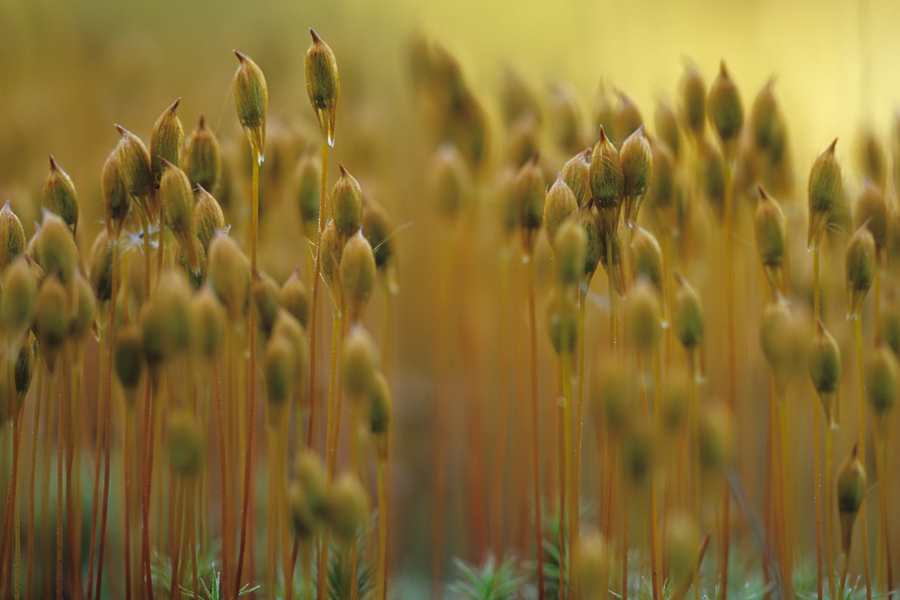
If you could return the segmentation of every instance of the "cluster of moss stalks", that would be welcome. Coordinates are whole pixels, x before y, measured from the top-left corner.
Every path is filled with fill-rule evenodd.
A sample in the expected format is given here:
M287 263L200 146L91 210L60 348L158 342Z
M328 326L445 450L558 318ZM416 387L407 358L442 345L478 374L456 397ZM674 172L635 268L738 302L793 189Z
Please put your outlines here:
M591 599L647 593L652 599L721 594L756 570L775 596L794 597L795 567L815 541L816 595L843 596L853 571L868 596L894 588L890 519L892 409L897 397L900 324L897 275L899 159L889 169L881 138L868 132L862 146L862 186L846 185L834 142L810 163L805 192L796 192L786 123L771 82L763 85L746 116L740 91L724 65L708 87L696 66L687 66L674 103L658 102L652 128L626 94L601 89L592 119L585 118L573 90L557 85L545 99L512 70L503 78L498 121L446 48L417 35L410 46L412 92L423 134L409 141L402 176L434 217L432 244L421 251L437 286L423 301L432 328L425 331L432 352L431 596L444 594L445 548L492 566L491 556L522 556L529 568L502 566L501 595ZM328 152L336 140L340 79L333 51L314 33L306 61L307 91L320 134L298 158L267 142L268 90L262 70L242 53L233 85L246 152L228 157L204 120L186 137L174 103L158 117L148 146L125 128L100 172L104 225L86 253L78 251L79 202L74 183L52 157L43 195L44 218L31 241L8 204L0 213L0 379L0 484L0 597L196 597L213 587L217 597L387 598L389 587L389 471L392 449L392 296L397 292L393 220L344 167L328 192ZM260 196L286 188L309 246L290 258L299 268L279 282L258 267ZM377 292L385 311L378 341L367 331L366 307ZM453 477L453 440L464 439L462 483ZM250 189L246 211L227 205L236 184ZM466 522L447 531L447 516L461 497ZM729 553L740 546L747 567L734 579ZM856 358L856 374L842 377L841 351ZM331 300L331 345L321 330L328 322L323 283ZM879 483L871 507L867 480Z
M203 121L186 137L174 103L156 120L149 145L118 124L119 140L100 172L105 225L86 252L77 246L80 201L74 183L52 156L43 192L43 219L31 241L8 203L0 213L3 365L0 371L4 494L0 522L0 597L149 598L209 595L227 599L254 592L258 597L387 597L387 472L391 410L390 382L365 323L366 307L380 280L387 299L395 292L390 218L344 167L330 194L326 193L327 149L333 144L339 94L337 63L329 48L315 33L306 58L307 91L321 130L322 161L315 157L315 140L279 185L289 188L311 250L299 248L293 260L304 267L280 283L257 267L260 174L266 147L268 91L262 70L241 52L233 85L238 119L248 139L251 199L243 243L231 236L217 194L227 195L235 177L214 133ZM317 293L320 273L330 292L335 315L330 374L325 386L315 386ZM343 399L349 404L349 462L337 471ZM317 444L319 415L327 415L327 441ZM257 455L263 447L267 468L262 479ZM379 527L368 525L376 505ZM267 485L262 507L258 490ZM378 474L370 486L369 466Z
M432 597L439 597L444 576L446 492L451 415L461 403L469 452L464 467L466 513L470 524L463 552L496 576L490 556L527 558L530 591L538 598L681 597L719 594L723 599L757 575L775 597L794 597L795 564L816 560L816 597L843 598L854 553L860 558L857 584L869 597L895 589L891 548L891 467L888 446L898 387L898 313L895 257L900 248L900 212L889 182L883 139L868 131L861 146L862 186L847 186L833 142L808 167L807 203L795 188L786 121L771 81L762 86L748 111L724 62L710 86L693 64L687 64L674 101L659 100L651 128L627 94L601 87L591 120L586 118L574 90L560 84L538 94L526 79L510 69L502 80L498 121L450 51L425 36L416 36L409 53L415 96L432 155L428 178L441 233L440 290L437 305ZM486 338L495 339L495 371L486 383L475 356ZM458 354L462 362L472 401L455 400L452 362ZM842 378L840 350L857 358L858 374ZM461 321L459 347L455 349L446 322ZM514 597L520 590L492 596L464 583L472 597ZM485 313L494 315L489 335L479 336ZM730 552L738 546L744 567L730 566ZM877 524L875 540L868 542L867 512ZM867 499L874 467L878 504ZM898 189L900 158L894 157L892 187ZM701 580L701 566L708 547L715 549ZM473 280L491 268L491 285ZM836 470L835 453L848 458ZM815 556L800 553L815 542ZM856 328L846 334L842 316ZM815 514L814 525L799 517Z

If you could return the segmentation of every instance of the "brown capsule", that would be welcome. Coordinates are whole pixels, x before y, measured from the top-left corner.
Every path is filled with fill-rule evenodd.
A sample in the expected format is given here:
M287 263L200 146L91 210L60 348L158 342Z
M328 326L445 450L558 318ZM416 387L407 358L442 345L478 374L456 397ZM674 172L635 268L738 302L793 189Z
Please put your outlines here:
M866 127L862 133L859 143L859 162L864 176L875 183L879 187L884 189L886 182L886 166L887 162L883 145L880 138L873 129Z
M688 63L681 81L681 101L680 105L683 120L686 128L696 140L703 139L706 117L706 88L704 80L694 65Z
M344 385L348 396L357 406L367 398L374 380L378 367L378 359L374 341L368 333L360 326L355 326L348 335L344 343L342 368Z
M590 600L603 598L607 593L609 574L609 559L607 547L598 531L580 535L577 539L577 543L572 551L572 557L574 573L574 578L585 598Z
M626 330L630 343L641 353L646 357L650 357L662 334L662 325L661 310L658 295L645 280L640 279L627 297L625 309Z
M203 457L203 430L196 417L188 409L177 409L169 415L167 423L167 435L169 459L173 470L179 477L191 477L198 473L201 466Z
M579 208L587 205L591 200L590 173L590 163L592 152L592 148L589 148L577 154L564 164L562 175L563 180L575 196L576 201Z
M589 284L596 270L602 259L605 260L605 249L602 225L602 219L598 211L590 205L585 205L578 211L578 221L582 228L585 232L587 241L584 268L583 278L586 284Z
M578 151L584 145L584 130L583 115L574 93L570 87L561 85L554 85L551 90L550 96L551 100L551 115L553 135L556 144L561 151L569 153Z
M299 161L295 172L296 197L304 233L312 242L316 240L318 233L318 223L321 191L320 186L321 160L312 153L305 153Z
M195 347L201 357L210 362L214 361L218 355L224 335L224 326L226 317L224 308L210 288L206 286L191 298L191 310L195 336Z
M21 409L30 387L34 370L35 361L34 338L30 333L19 348L14 374L16 395L17 395L17 409Z
M621 144L644 124L643 119L636 105L629 96L620 91L617 93L618 101L616 105L614 113L615 131L615 138L613 138L617 144Z
M494 182L494 196L498 216L501 224L502 232L506 240L511 236L518 226L518 209L515 190L516 170L509 165L503 165L499 170Z
M865 389L870 402L878 424L882 427L882 433L886 433L883 429L887 424L886 418L896 402L898 390L898 366L896 357L886 344L879 343L869 356L866 365L866 382Z
M749 120L749 125L756 147L763 152L770 153L777 151L783 145L785 133L783 120L774 94L773 87L774 82L771 78L759 92L754 101Z
M150 367L156 367L175 357L176 353L188 349L192 341L192 323L189 287L182 274L175 271L168 271L163 273L151 299L142 306L140 314L140 324L142 331L145 357Z
M26 333L33 323L35 315L37 295L37 282L24 257L15 260L4 273L2 293L0 297L0 320L3 326L3 330L12 344L17 344L20 338Z
M676 335L681 343L686 349L691 350L699 345L703 331L703 310L700 296L692 286L680 275L676 273L675 277L679 284L673 303L673 323Z
M777 202L766 193L762 186L758 186L759 198L754 223L755 235L759 259L762 265L770 286L774 290L786 293L787 283L785 275L787 259L786 254L788 245L787 234L787 223L783 212Z
M313 42L307 52L305 60L306 87L310 102L316 114L323 138L330 146L334 145L336 114L340 91L340 83L335 55L328 45L316 34L314 30L310 29Z
M557 354L571 360L577 350L578 332L578 310L574 295L554 290L548 303L547 310L547 327L551 343Z
M234 83L236 107L239 121L246 133L252 149L261 161L265 154L266 128L268 101L268 94L265 78L260 68L248 57L240 52L234 51L235 56L239 59L239 66L235 75Z
M873 235L868 228L869 220L853 233L847 244L845 259L846 287L847 291L847 314L859 318L863 302L874 280L877 267L876 256L876 247Z
M866 178L854 209L854 223L857 228L868 221L868 229L873 236L878 256L882 256L887 245L888 231L888 208L884 195L879 187L871 179Z
M705 138L699 140L700 167L703 192L719 222L723 223L726 189L726 176L725 161L720 149Z
M193 187L199 186L211 192L216 191L216 187L222 176L222 159L219 143L214 132L207 127L203 116L201 114L198 126L193 130L185 148L183 158L183 170L188 177Z
M251 280L250 267L249 262L234 240L220 231L213 240L210 246L208 262L208 276L211 287L225 307L231 319L236 321L245 315L249 307Z
M158 189L166 167L165 163L167 162L177 167L181 167L185 141L185 136L181 122L176 113L181 100L180 97L163 112L155 123L151 136L150 148L151 166L155 184Z
M468 168L454 145L446 143L440 146L432 162L432 181L431 188L437 210L441 216L451 221L456 218L467 204L471 193L471 184Z
M540 136L541 132L537 122L531 114L525 114L517 119L511 126L507 152L507 163L518 169L539 152L541 147Z
M130 195L139 200L141 208L145 213L145 217L153 224L157 224L159 216L149 202L154 193L154 185L152 173L150 156L145 145L138 137L122 127L115 125L121 137L116 150L118 156L117 161L121 180L126 190Z
M303 489L310 507L314 515L320 519L326 516L328 500L328 492L326 484L325 468L318 454L311 450L302 450L297 456L294 466L294 476Z
M676 164L674 155L666 145L654 138L650 141L653 165L650 182L646 195L646 201L654 221L662 227L669 227L675 202L677 184Z
M347 546L356 542L358 531L364 525L368 512L368 500L365 490L355 475L346 472L336 480L329 491L328 498L327 521L335 538L338 543Z
M334 225L334 221L330 220L324 228L320 241L321 267L323 278L331 290L332 296L335 300L339 300L341 296L340 265L344 246L340 238Z
M779 296L767 305L763 312L760 333L760 340L762 349L779 391L783 392L794 371L798 351L797 344L797 325L785 302Z
M368 241L372 248L377 269L383 270L390 266L395 255L394 244L392 237L395 230L394 224L389 214L382 205L373 199L364 196L362 234Z
M581 225L576 215L572 215L563 222L556 233L554 245L556 249L556 279L559 286L563 289L575 289L583 280L585 275L584 271L588 248L588 241L587 234Z
M45 209L61 217L73 232L77 231L79 211L75 187L70 177L58 165L50 154L50 172L44 184L42 204Z
M624 236L622 230L617 230L610 235L600 237L603 245L600 255L600 262L604 269L611 284L620 297L624 296L626 291L626 279L624 255L625 251L623 238Z
M590 186L593 199L601 209L613 209L619 207L619 202L623 195L623 172L619 152L607 137L601 125L599 132L599 138L593 149L590 164Z
M340 263L340 275L342 298L352 324L362 318L366 306L372 294L376 273L376 266L374 254L371 245L359 231L348 240L344 246Z
M882 332L876 332L876 338L880 336L888 345L892 350L896 357L900 358L900 304L895 299L891 299L882 309Z
M388 441L392 407L392 401L389 386L387 380L381 372L375 374L369 393L369 416L368 421L369 431L372 437L373 446L379 460L383 461L387 460L389 446Z
M657 136L676 160L681 149L681 135L677 117L675 111L668 102L660 100L657 104L655 114L655 123ZM656 158L656 153L654 149L654 162Z
M577 201L573 193L564 181L560 172L555 182L550 188L546 195L543 211L543 221L546 235L552 250L556 252L555 240L557 232L562 224L569 216L577 211Z
M542 225L544 203L546 192L546 184L544 174L539 165L540 156L536 155L520 168L516 176L515 186L520 227L522 232L523 248L526 254L531 254L536 234Z
M104 204L104 210L107 232L111 235L118 236L122 229L131 209L132 196L126 187L120 171L118 150L113 150L105 161L101 177L101 192Z
M865 498L867 479L865 469L858 457L858 446L854 445L851 455L845 461L840 468L837 475L836 490L838 508L841 528L842 552L847 555L850 551L853 527L856 517Z
M838 139L835 139L829 147L817 157L811 169L808 187L809 220L808 237L808 247L812 248L814 244L818 244L836 202L841 186L841 171L835 156L835 147Z
M603 363L593 396L597 411L602 415L610 435L616 436L620 432L625 430L629 409L629 393L627 381L621 369L611 363Z
M96 321L96 298L90 283L86 278L78 274L75 279L74 294L76 301L76 309L72 317L70 325L70 333L73 339L83 341L89 333L93 333L97 326ZM97 333L99 336L99 329Z
M266 273L257 271L252 279L251 288L251 295L253 306L257 316L257 324L265 339L269 339L279 306L279 293L280 289L275 281Z
M281 409L287 405L295 388L295 376L293 370L296 363L293 346L284 336L273 336L266 345L263 361L263 372L266 385L267 398L270 408L269 422L270 426L277 427L278 422L284 418Z
M297 410L305 410L307 401L307 377L309 353L308 343L301 324L289 313L283 309L279 309L272 330L272 338L278 337L291 344L294 363L291 370L293 377L294 394L299 403Z
M0 272L4 271L18 256L24 253L27 244L24 229L20 220L10 208L10 203L8 200L0 212Z
M331 194L332 214L337 231L344 240L353 236L362 225L363 209L363 203L362 192L357 181L343 166L339 164L341 176L335 184Z
M542 121L542 112L538 98L530 83L520 73L514 69L508 67L503 70L501 97L501 101L504 120L507 125L511 125L523 117L529 117L535 120L536 124L540 125Z
M640 204L637 199L643 196L650 181L652 170L652 155L650 145L645 136L643 125L642 125L623 142L620 154L623 181L624 215L626 223L637 219Z
M836 407L837 395L841 374L841 367L840 350L834 338L825 328L820 319L817 324L817 330L808 352L808 369L812 384L821 401L830 426L834 428L836 421Z
M719 73L710 89L706 104L708 116L725 149L726 156L729 160L733 159L734 146L743 124L743 107L737 87L727 71L724 61L721 61Z
M68 295L65 288L57 276L53 273L41 286L37 295L34 324L33 328L50 371L54 371L56 358L69 330L70 318Z
M62 283L68 286L74 279L75 269L78 262L78 252L72 233L64 222L53 213L45 212L43 222L37 240L41 266L46 273L55 272Z
M124 392L126 404L130 409L135 407L138 389L145 362L143 346L143 337L141 331L133 326L126 326L118 331L114 343L114 353L113 357L115 372Z
M631 246L633 259L632 267L636 279L644 278L653 285L660 294L663 292L664 280L662 253L660 245L651 232L636 225L633 230Z
M194 196L191 190L190 182L184 172L176 165L163 158L161 159L164 171L159 182L159 196L165 211L166 222L188 259L192 271L199 271L199 255L197 247L198 239L196 232L194 215L195 213Z
M278 295L278 299L281 307L288 311L301 325L304 329L308 328L310 316L310 298L306 287L299 275L298 269L295 269L291 276L287 279L280 289Z
M295 481L288 487L288 505L292 528L294 535L301 540L310 541L313 537L317 528L319 519L314 514L311 507L306 493L301 483Z
M208 253L212 241L215 237L217 231L225 231L225 221L222 209L217 200L203 187L199 186L195 195L194 216L194 221L197 239L203 251Z

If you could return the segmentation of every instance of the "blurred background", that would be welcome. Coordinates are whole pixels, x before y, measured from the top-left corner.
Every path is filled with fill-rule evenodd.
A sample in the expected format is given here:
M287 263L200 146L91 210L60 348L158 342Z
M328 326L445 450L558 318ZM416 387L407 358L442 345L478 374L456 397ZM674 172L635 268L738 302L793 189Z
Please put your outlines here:
M234 156L246 151L235 114L232 81L237 64L233 48L250 55L266 74L270 104L270 140L304 138L317 145L317 130L305 91L303 62L312 26L333 49L340 69L341 95L328 185L336 178L338 162L343 162L368 192L388 208L401 231L397 235L400 288L396 310L395 378L398 426L394 486L397 496L392 572L404 594L414 598L417 577L427 578L430 533L431 449L435 314L438 284L434 210L426 193L421 123L410 84L410 41L417 32L435 38L455 56L493 124L491 152L501 154L500 99L505 70L512 67L545 101L550 84L569 84L586 116L591 114L600 84L629 94L649 122L658 99L673 99L688 60L697 66L709 84L724 59L748 110L758 90L772 78L789 130L796 175L795 199L804 205L806 173L814 158L836 137L844 175L854 189L860 184L857 140L864 127L886 132L900 103L896 57L900 55L900 3L889 0L633 1L497 2L478 0L427 2L420 0L287 2L157 0L153 2L0 0L0 201L9 199L31 236L51 152L78 187L83 219L78 233L82 249L93 239L103 214L98 185L102 164L118 140L114 122L148 141L153 124L162 111L180 96L179 115L188 133L202 114ZM451 433L447 555L476 559L464 522L469 447L463 413L454 409ZM304 258L305 244L270 219L263 227L261 264L280 281ZM454 381L454 398L473 395L485 401L494 391L493 306L472 318L483 378L474 393L463 379ZM808 511L798 512L800 555L807 563L813 546ZM230 221L239 222L248 192L244 178L230 196ZM262 177L278 177L277 148L263 167ZM796 472L810 474L811 454L799 452ZM805 421L796 438L806 448L812 431ZM459 375L463 359L452 350L450 372ZM491 295L486 284L474 294L473 306ZM374 329L380 324L378 300L369 310ZM289 149L287 174L303 147ZM751 456L744 475L761 476ZM764 419L760 416L751 436L760 440ZM744 337L748 348L757 342L753 331ZM488 271L474 275L487 282L494 276ZM806 475L800 497L812 487ZM277 209L275 195L262 201ZM548 347L541 360L553 360ZM850 446L840 444L838 458Z

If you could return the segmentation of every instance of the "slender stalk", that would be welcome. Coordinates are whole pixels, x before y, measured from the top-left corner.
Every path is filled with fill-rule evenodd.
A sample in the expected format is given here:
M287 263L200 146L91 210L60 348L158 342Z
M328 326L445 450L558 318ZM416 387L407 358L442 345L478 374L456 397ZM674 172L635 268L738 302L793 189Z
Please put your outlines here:
M648 493L649 497L650 521L649 527L650 545L651 592L653 600L658 600L659 594L656 575L657 569L657 552L658 546L656 516L656 492L655 475L651 470L649 477ZM636 350L637 365L640 390L647 428L651 435L651 447L653 447L652 443L655 439L655 427L656 417L651 421L646 387L645 376L642 366L640 351ZM659 404L658 391L654 390L656 396L654 400L657 413ZM657 349L653 349L655 366L656 358Z
M438 299L438 317L436 338L437 348L437 355L435 359L435 375L437 390L435 402L435 447L433 467L435 480L433 502L433 544L431 574L432 598L439 600L442 592L441 588L444 544L444 519L448 434L450 412L449 381L449 359L447 355L448 338L447 325L450 307L449 296L452 284L454 260L453 251L453 239L449 233L444 233L442 241L440 273L440 287Z
M376 468L378 503L378 553L379 561L376 575L377 583L377 593L376 600L386 600L387 596L386 581L387 583L387 515L388 509L385 476L386 461L376 457Z
M734 412L735 400L736 376L736 340L734 306L734 290L732 262L732 235L733 223L732 213L733 209L732 170L731 161L727 160L725 170L724 243L724 255L726 294L726 307L728 334L728 402L729 412L728 435L730 440L732 432L731 416ZM721 589L721 600L727 600L730 526L730 496L729 487L727 481L723 483L722 500L722 527L720 579Z
M215 399L215 407L218 435L220 466L222 549L222 590L232 589L228 586L229 581L230 543L231 537L229 513L228 491L227 460L225 441L225 433L224 412L220 384L218 359L213 366L213 391Z
M792 580L793 568L793 537L792 530L794 521L791 506L791 496L790 489L792 478L789 450L788 425L786 413L786 403L783 397L776 400L780 441L778 451L781 462L781 475L779 489L781 498L782 532L784 549L779 558L783 566L783 584L787 598L793 597L793 584Z
M132 492L131 467L131 440L135 417L133 407L126 407L124 439L122 451L123 459L124 493L125 502L124 507L124 551L125 573L125 586L126 600L130 600L132 591L131 570L131 541L132 537L131 516L131 496Z
M817 590L817 600L823 600L823 567L822 518L822 502L820 454L820 419L819 412L820 400L818 392L814 392L814 405L813 409L814 417L814 490L815 512L816 544ZM818 323L820 316L819 264L820 244L820 239L818 235L813 241L813 280L814 302L814 320Z
M61 389L66 383L58 381L59 377L54 373L54 386L59 382L60 390L58 413L57 457L56 522L57 527L56 562L56 600L62 600L63 570L63 530L62 526L63 516L63 445L65 434L65 422Z
M866 434L864 369L862 341L861 314L856 314L855 319L855 324L858 364L860 415L859 454L861 461L865 461ZM860 507L864 569L866 588L866 600L872 600L871 570L869 558L867 524L866 506L865 495L864 496Z
M37 372L37 378L35 398L35 408L32 433L29 481L29 504L28 531L28 552L26 574L26 598L32 598L32 591L35 548L36 544L35 527L35 511L36 501L35 486L37 447L43 391L43 354L38 350L36 358L35 368Z
M628 491L629 485L627 477L623 477L624 484L622 487L623 492L622 515L622 545L621 549L622 559L622 600L627 600L628 596L628 503L629 505Z
M657 477L655 472L651 472L650 487L651 505L650 523L651 545L651 576L653 595L653 600L658 600L660 596L660 579L661 555L659 533L659 506ZM654 419L652 428L654 448L660 434L660 420L661 402L660 349L658 343L653 350L654 409Z
M174 539L175 544L170 543L170 554L172 562L172 577L170 587L169 599L174 600L176 589L180 587L181 579L180 567L183 555L182 551L184 532L184 518L185 486L183 482L176 478L170 486L170 498L175 498L174 502L170 502L169 518L170 528L170 540Z
M574 449L574 442L573 421L575 408L573 404L572 381L572 357L567 351L561 354L564 403L564 436L565 462L564 466L566 494L568 498L568 516L566 521L568 537L568 547L566 553L567 579L570 588L573 592L577 589L573 576L571 552L575 545L575 531L578 527L578 517L575 511L576 504L575 500ZM561 506L561 517L563 513L563 506Z
M545 596L544 583L542 536L541 490L540 477L539 409L538 398L537 363L537 333L535 299L535 281L533 257L530 251L526 256L526 273L528 292L528 303L530 342L530 367L531 389L533 478L533 488L535 508L535 524L537 567L538 599L543 600Z
M570 541L570 549L577 546L580 536L580 498L584 408L583 404L585 375L585 339L586 294L589 288L589 281L585 281L583 286L579 291L579 318L577 348L577 358L578 362L577 373L578 377L576 402L575 406L574 461L572 476L571 500L572 506L570 517L570 530L572 534ZM571 581L572 589L577 590L576 582Z
M248 377L247 400L248 404L245 466L244 477L243 500L241 514L241 532L235 586L235 596L239 596L247 536L250 494L253 474L252 464L256 387L256 336L255 311L251 309L248 316L249 342L249 362L247 367ZM251 249L251 272L254 280L258 277L257 266L258 226L259 174L260 158L259 149L252 143L252 192Z
M266 577L267 597L272 598L274 593L277 565L277 547L276 542L278 535L276 518L278 510L268 510L267 515L267 544ZM277 497L277 493L275 488L277 443L275 439L275 432L271 427L267 427L268 449L267 455L268 465L267 472L269 501L274 503Z
M292 600L294 588L293 581L294 577L293 576L300 544L300 537L295 535L292 547L291 556L288 573L284 583L286 598L286 600Z
M16 490L14 502L14 594L15 600L19 600L20 596L20 579L21 557L21 535L19 495ZM16 441L16 445L21 444L21 437L24 418L24 411L18 410L15 417ZM17 477L13 482L17 482ZM18 459L14 462L18 463Z
M96 421L95 459L94 478L92 500L90 537L89 548L88 575L87 593L86 598L90 599L93 595L93 569L95 554L97 518L99 509L101 466L103 459L102 433L104 429L103 410L103 402L97 402ZM110 369L110 353L106 353L105 362L101 360L99 368L101 372L99 379L104 382L106 376L104 369ZM111 331L107 329L107 336L111 335Z
M700 510L700 469L699 434L699 411L697 393L697 350L692 348L688 351L689 377L689 407L691 431L693 435L692 445L692 474L693 496L693 516L697 538L695 542L699 545ZM699 560L693 575L695 580L694 593L695 600L700 600L700 583Z
M832 494L825 494L825 523L824 527L826 559L828 569L829 587L831 598L837 598L836 575L834 567L833 528L833 518L834 512ZM834 480L834 429L828 424L825 429L826 449L825 490L833 490Z
M503 554L503 483L505 471L505 454L507 438L509 405L510 405L509 390L509 322L507 317L510 300L510 248L504 248L501 255L500 276L500 288L498 300L498 328L499 362L497 436L494 454L495 461L492 481L493 485L492 494L491 517L493 549L494 555L499 557Z
M567 453L565 416L567 412L564 399L562 404L558 404L556 411L557 424L558 467L560 480L559 491L559 502L558 544L559 560L558 587L560 600L566 600L567 581L571 581L565 569L567 529L568 511L567 486L569 481L567 467ZM566 397L562 362L560 359L559 372L559 394L564 398Z
M329 151L327 140L323 140L322 149L322 161L320 199L318 222L318 234L316 245L312 283L310 321L309 396L309 414L306 432L306 449L311 449L314 443L317 400L316 388L316 342L317 320L318 291L321 268L321 262L320 258L321 246L320 242L325 225L325 220L327 201L326 187L327 183L327 170Z
M65 343L61 350L62 357L61 398L61 409L65 414L67 420L65 442L65 487L67 548L72 571L70 574L72 593L75 600L81 600L80 559L79 554L80 546L77 542L80 519L75 519L74 515L81 513L75 510L74 494L75 478L72 477L74 454L74 447L77 441L78 427L71 386L72 377L71 370L71 344ZM14 391L11 397L15 398Z
M876 479L879 483L879 496L881 524L880 530L883 540L886 569L887 591L894 590L893 582L892 559L890 546L889 505L889 484L886 476L887 472L888 448L888 435L886 430L876 436Z
M99 535L99 544L97 574L97 600L101 598L103 564L105 544L105 536L108 513L110 474L111 461L110 456L112 381L112 360L116 326L116 310L118 290L117 245L114 240L112 246L112 271L111 294L106 359L107 364L104 397L104 454L105 458L104 485L101 516L101 525Z

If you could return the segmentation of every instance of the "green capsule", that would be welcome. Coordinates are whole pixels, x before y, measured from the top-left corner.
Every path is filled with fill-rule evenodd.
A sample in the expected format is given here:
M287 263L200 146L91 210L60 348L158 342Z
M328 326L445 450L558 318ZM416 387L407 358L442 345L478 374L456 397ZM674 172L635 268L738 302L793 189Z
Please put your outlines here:
M180 168L181 165L185 142L185 136L181 122L177 116L176 111L181 99L179 98L163 112L156 122L151 135L150 151L151 159L151 167L155 184L158 189L166 167L166 162Z
M44 184L42 204L44 208L61 217L73 232L77 231L79 211L75 187L70 177L58 165L50 154L50 172Z
M201 114L198 126L192 131L183 155L183 169L190 180L193 187L200 186L213 193L222 176L222 160L220 146L214 132L207 127L203 116Z
M234 78L235 99L239 122L246 132L252 148L258 155L259 160L263 159L265 152L267 112L268 106L268 94L265 78L260 68L248 57L234 50L235 55L239 61L239 66Z

